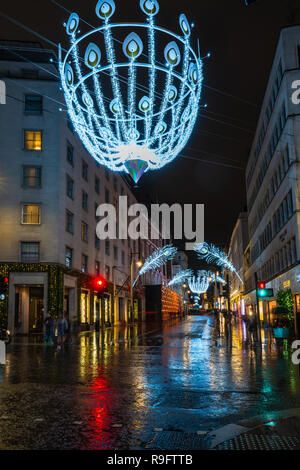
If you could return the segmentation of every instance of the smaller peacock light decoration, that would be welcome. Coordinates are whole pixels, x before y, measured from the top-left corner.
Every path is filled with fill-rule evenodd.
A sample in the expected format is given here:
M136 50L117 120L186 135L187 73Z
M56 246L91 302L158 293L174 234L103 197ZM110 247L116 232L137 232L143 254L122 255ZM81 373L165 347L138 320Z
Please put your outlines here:
M191 27L185 15L181 14L179 18L180 34L176 34L155 24L155 17L159 10L158 0L140 0L140 7L146 16L146 23L111 23L116 8L114 0L99 0L96 6L96 15L103 24L79 36L80 19L77 13L72 13L65 25L66 31L70 38L71 46L63 58L60 46L59 59L61 82L69 115L77 134L88 151L98 163L113 171L129 173L136 183L145 171L160 169L174 159L184 147L192 132L198 112L202 81L202 61L190 46Z
M218 266L222 267L234 273L238 278L243 285L243 281L240 276L233 264L229 259L228 255L224 251L212 244L209 244L205 242L195 244L194 249L198 255L200 259L204 259L208 264L214 264Z

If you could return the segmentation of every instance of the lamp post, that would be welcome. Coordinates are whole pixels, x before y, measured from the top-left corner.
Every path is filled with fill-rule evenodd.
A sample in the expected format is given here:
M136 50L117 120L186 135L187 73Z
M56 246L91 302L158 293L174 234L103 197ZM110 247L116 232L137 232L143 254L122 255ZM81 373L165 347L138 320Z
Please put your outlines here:
M138 252L132 252L131 250L130 259L130 316L131 318L130 319L134 322L133 302L133 281L134 283L133 275L134 255L138 255L139 258L136 263L137 267L141 268L143 264L142 260L140 258L140 253Z

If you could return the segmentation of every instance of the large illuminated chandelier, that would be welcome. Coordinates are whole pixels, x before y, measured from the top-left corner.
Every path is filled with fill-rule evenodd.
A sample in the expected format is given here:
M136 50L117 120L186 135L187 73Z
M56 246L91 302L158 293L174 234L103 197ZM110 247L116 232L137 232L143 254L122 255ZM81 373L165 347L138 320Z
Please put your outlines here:
M71 42L70 48L63 59L60 48L59 60L61 80L69 115L75 129L83 144L96 161L113 171L126 171L137 182L144 172L161 168L175 158L185 145L190 136L196 120L201 92L202 76L202 62L190 46L191 27L185 15L181 13L179 20L181 36L155 25L154 18L160 9L157 0L140 0L140 7L147 17L147 21L143 23L111 23L110 19L115 11L115 2L111 0L99 0L96 6L96 14L104 23L79 37L79 16L73 12L65 26Z
M197 274L197 276L194 276L188 279L189 289L190 289L192 293L197 294L199 295L204 293L208 290L210 283L212 279L210 273L207 271L203 270L199 270Z
M201 270L197 271L197 276L193 276L188 279L189 287L192 292L196 294L202 294L206 292L212 282L217 282L222 284L226 284L226 282L222 277L211 271Z

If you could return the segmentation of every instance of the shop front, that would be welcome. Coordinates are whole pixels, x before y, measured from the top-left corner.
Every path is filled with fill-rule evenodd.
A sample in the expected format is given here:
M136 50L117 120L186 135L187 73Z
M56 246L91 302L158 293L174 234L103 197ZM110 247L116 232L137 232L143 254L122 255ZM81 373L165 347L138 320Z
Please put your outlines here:
M47 308L47 297L48 289L47 274L41 273L14 273L10 275L9 296L8 327L13 335L19 334L22 335L32 335L43 334L44 321Z

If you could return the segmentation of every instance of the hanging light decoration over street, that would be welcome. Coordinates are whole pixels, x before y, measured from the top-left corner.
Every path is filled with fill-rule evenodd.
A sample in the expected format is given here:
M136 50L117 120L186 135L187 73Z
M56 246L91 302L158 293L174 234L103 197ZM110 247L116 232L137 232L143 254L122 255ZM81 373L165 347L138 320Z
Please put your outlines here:
M71 46L63 59L60 47L59 61L61 81L69 115L77 134L88 151L98 163L113 171L129 173L136 183L145 171L160 169L175 158L183 148L191 135L197 116L202 85L202 62L190 46L191 27L185 15L181 14L179 18L180 35L176 34L156 25L154 19L160 9L157 0L140 0L140 7L147 17L144 23L110 23L116 7L114 0L99 0L96 6L96 14L103 24L79 36L80 17L73 12L66 24L66 31L70 38Z

